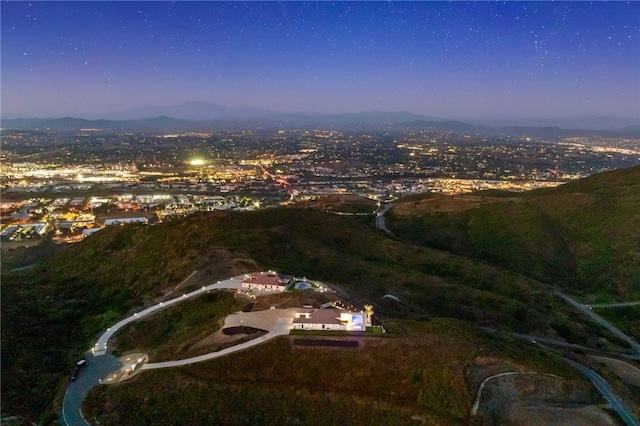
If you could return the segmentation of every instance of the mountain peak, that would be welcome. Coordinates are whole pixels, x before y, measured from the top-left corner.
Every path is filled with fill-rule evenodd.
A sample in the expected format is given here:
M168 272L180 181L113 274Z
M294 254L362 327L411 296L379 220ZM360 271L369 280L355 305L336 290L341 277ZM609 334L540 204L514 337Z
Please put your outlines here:
M271 113L269 111L251 107L230 107L211 103L204 101L189 101L179 105L161 106L145 106L130 108L110 115L109 118L116 119L144 119L165 116L177 119L198 121L207 120L236 119L240 119L253 118Z

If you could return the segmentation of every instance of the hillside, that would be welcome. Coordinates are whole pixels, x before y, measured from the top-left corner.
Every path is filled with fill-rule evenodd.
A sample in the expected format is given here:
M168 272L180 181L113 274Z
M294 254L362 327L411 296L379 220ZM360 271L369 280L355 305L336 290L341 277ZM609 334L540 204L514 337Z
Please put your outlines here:
M397 202L388 214L388 227L401 238L423 245L482 260L546 283L559 286L582 297L584 301L637 300L640 296L640 197L640 166L627 169L604 173L569 183L558 188L533 191L517 195L491 192L452 196L430 194L413 197Z
M38 249L41 256L53 256L34 268L15 273L3 266L2 341L2 407L6 412L27 415L45 424L55 418L71 364L92 344L97 334L130 312L164 295L194 271L199 270L193 285L199 285L250 271L271 269L314 278L338 286L355 304L373 303L378 316L386 323L395 324L393 320L414 321L407 324L427 324L449 318L500 329L549 337L612 351L625 350L606 331L584 320L554 297L550 287L526 276L462 256L389 238L375 229L372 216L341 216L310 208L264 210L252 212L208 212L154 226L133 225L109 228L59 252L46 244ZM19 251L3 254L3 265L20 266L19 259L29 260L28 253ZM514 206L542 197L547 201L564 195L550 191L524 196ZM506 347L495 355L503 361L513 356ZM472 345L480 342L475 332L464 338ZM305 399L305 404L327 403L323 396L318 399ZM469 387L454 397L468 401ZM242 392L258 392L256 381ZM545 369L557 365L553 359L540 365ZM487 342L487 350L498 345L498 339ZM445 325L436 334L447 335L450 331ZM617 205L618 196L615 192L608 197ZM390 222L400 230L403 221ZM379 377L372 375L369 382L374 383ZM580 185L595 185L587 180ZM140 381L157 380L143 377Z
M483 406L483 414L477 417L470 416L476 389L483 378L498 371L537 371L561 376L536 375L536 380L519 379L515 386L522 389L521 397L533 411L543 410L547 403L586 404L597 402L597 396L560 360L517 342L507 345L458 321L442 320L419 322L402 320L389 322L395 334L382 338L357 338L357 348L307 347L296 345L297 336L286 336L230 357L178 369L144 373L131 382L122 385L97 388L86 399L84 409L88 416L96 416L100 424L132 425L153 423L170 425L202 423L235 425L252 424L282 425L286 424L405 425L414 422L433 425L484 424L491 418L505 420L511 415L505 408L511 401L497 399ZM581 419L568 409L567 418ZM518 400L515 393L510 400Z

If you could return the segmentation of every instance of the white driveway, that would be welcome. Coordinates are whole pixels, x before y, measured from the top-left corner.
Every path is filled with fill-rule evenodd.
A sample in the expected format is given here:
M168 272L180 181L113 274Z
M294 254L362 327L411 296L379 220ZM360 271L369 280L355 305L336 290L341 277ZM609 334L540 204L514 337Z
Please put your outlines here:
M215 352L195 357L180 360L154 363L148 363L142 366L141 370L155 369L182 366L209 360L219 357L225 356L231 353L243 350L262 343L275 337L288 334L292 327L293 318L279 318L272 331L267 334L252 340Z
M113 335L117 331L123 326L146 316L152 313L211 290L220 289L237 289L241 288L244 275L242 275L202 287L202 288L175 298L168 301L157 304L122 320L111 327L98 339L92 350L94 356L100 356L106 354L108 341Z
M224 328L242 326L246 326L269 331L266 335L251 340L216 352L181 360L155 363L145 363L139 370L145 370L181 366L204 361L222 356L251 347L278 336L287 335L292 328L293 319L298 309L291 308L282 310L274 309L248 313L240 312L229 315L225 320ZM147 316L152 313L211 290L222 289L241 289L243 280L245 276L241 275L203 287L199 289L151 307L127 317L108 329L99 339L92 350L95 357L106 355L108 341L120 328L129 323Z
M308 311L305 309L289 308L287 309L270 309L253 312L236 312L226 317L222 329L233 327L245 326L272 332L280 318L288 318L293 319L297 312Z

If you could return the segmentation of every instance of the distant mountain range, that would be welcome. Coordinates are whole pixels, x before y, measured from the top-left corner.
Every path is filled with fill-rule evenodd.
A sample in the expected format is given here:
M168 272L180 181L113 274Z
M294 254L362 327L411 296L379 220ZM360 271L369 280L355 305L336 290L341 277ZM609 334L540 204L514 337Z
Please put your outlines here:
M105 115L103 118L114 120L130 120L145 119L164 116L183 120L200 121L213 120L242 119L260 117L274 112L252 107L229 107L205 102L193 101L174 106L151 106L130 108L116 113Z
M583 115L582 116L570 117L555 119L529 119L511 116L487 116L476 119L465 119L464 121L473 124L481 124L487 126L500 128L511 127L556 127L564 129L612 130L619 130L631 126L635 126L640 129L640 118L634 119L615 116L605 116Z
M460 121L403 112L381 112L377 111L339 114L295 113L275 112L252 107L233 108L204 102L189 102L176 106L138 107L107 115L106 119L92 120L71 117L55 118L29 118L1 119L2 129L65 131L78 131L84 129L95 129L103 132L116 131L162 132L171 131L211 131L244 129L248 128L319 127L340 129L363 130L384 126L394 126L400 128L448 130L459 133L490 135L514 135L549 138L582 135L586 130L592 135L593 131L614 132L618 134L630 134L636 136L640 134L640 119L597 116L583 116L560 119L525 119L507 116L485 117Z

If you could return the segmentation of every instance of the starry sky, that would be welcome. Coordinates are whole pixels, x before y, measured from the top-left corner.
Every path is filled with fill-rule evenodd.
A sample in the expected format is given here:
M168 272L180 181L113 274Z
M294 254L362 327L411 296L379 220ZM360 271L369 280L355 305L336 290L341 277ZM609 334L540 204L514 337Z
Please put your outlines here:
M555 118L588 114L640 117L640 2L245 2L38 2L10 1L1 3L1 117L59 117L67 115L92 118L138 106L176 105L189 101L204 101L227 106L252 106L276 111L336 113L366 111L404 111L446 118L465 118L506 115L534 118Z

